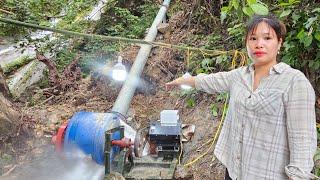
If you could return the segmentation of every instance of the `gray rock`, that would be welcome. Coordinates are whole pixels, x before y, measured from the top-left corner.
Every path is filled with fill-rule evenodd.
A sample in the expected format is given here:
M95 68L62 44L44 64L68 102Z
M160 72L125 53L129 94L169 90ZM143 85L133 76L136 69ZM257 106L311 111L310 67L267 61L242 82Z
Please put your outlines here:
M160 23L157 27L158 31L163 34L168 31L169 31L170 27L171 26L167 23Z

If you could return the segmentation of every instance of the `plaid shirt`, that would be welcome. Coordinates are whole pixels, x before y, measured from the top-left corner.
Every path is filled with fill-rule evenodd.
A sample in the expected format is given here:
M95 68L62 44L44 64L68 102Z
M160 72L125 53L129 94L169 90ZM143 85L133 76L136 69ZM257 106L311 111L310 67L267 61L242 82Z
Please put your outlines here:
M269 75L261 80L257 89L253 92L253 87L254 69L252 64L246 67L242 67L228 72L222 72L206 75L197 75L195 82L196 89L202 90L208 93L221 92L229 92L230 96L229 105L225 121L214 152L215 156L227 167L231 179L246 180L270 179L274 180L283 179L288 180L288 177L295 179L305 179L316 178L310 173L314 164L313 159L317 146L315 111L315 94L311 85L303 73L290 67L290 66L284 63L279 63L270 69Z

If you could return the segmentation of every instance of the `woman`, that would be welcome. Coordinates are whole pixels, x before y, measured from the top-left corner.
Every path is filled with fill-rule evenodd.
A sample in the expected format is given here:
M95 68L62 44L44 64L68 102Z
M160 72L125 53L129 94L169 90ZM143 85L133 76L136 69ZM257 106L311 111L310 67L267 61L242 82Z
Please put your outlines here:
M200 75L187 78L179 78L166 84L168 88L185 84L208 93L223 92L230 92L229 107L224 124L213 154L227 167L226 179L250 180L267 179L309 179L316 178L311 172L314 164L313 159L317 143L315 113L315 94L311 85L303 73L282 62L277 63L277 55L284 40L285 26L278 20L272 16L254 16L247 26L245 39L248 54L254 63L246 67L242 67L228 72L222 72L206 75Z

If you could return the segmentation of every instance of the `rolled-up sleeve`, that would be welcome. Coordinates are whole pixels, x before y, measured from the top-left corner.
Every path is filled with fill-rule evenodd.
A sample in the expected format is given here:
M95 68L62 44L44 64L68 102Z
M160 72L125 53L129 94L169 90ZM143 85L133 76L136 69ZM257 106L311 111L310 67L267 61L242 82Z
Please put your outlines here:
M207 93L224 92L229 92L231 87L232 82L234 78L233 78L237 70L233 70L231 71L225 72L221 72L210 74L200 74L196 76L195 81L195 86L197 90L201 90L207 92Z
M288 138L290 154L290 160L289 164L285 167L285 171L289 178L294 179L311 179L316 178L311 172L314 165L313 158L316 151L317 145L316 127L315 106L315 94L313 89L310 83L302 73L298 73L294 78L287 92L285 107L286 109L286 115Z

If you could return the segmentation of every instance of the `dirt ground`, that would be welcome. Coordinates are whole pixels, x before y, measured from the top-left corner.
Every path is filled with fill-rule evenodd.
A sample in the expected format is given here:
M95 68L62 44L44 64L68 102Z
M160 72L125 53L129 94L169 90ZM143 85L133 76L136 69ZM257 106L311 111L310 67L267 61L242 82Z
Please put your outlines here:
M31 124L29 131L33 130L29 138L18 139L20 146L16 151L17 144L11 145L12 150L8 147L4 148L5 154L16 160L7 162L10 163L3 163L2 174L8 174L7 178L19 179L27 176L22 172L26 172L31 176L37 163L44 161L54 161L47 157L52 157L53 153L53 146L49 144L51 138L61 124L70 118L76 112L82 110L96 112L106 112L111 109L119 89L107 85L103 82L98 82L88 77L81 80L80 85L78 90L57 96L50 96L33 106L26 106L21 108L25 121ZM206 151L209 145L199 148L203 144L211 138L218 124L218 120L213 117L210 112L210 105L215 97L201 93L196 95L196 105L191 108L186 105L187 98L181 95L180 90L166 91L162 86L171 79L160 69L158 64L171 63L175 61L167 57L173 56L171 51L162 50L153 55L149 61L145 73L150 76L148 79L154 81L156 85L152 87L155 94L151 95L140 94L136 94L133 99L128 114L131 120L131 124L137 128L141 128L151 120L159 119L160 112L165 109L175 109L179 111L182 122L196 125L196 130L194 136L190 142L184 144L184 153L182 161L182 165L190 161ZM212 149L208 155L188 168L180 168L176 176L177 179L223 179L224 169L222 165L216 160L212 162ZM130 59L135 56L137 48L133 47L123 57ZM34 99L41 95L41 90L34 95ZM175 64L171 66L178 71L179 66ZM38 173L41 178L44 173Z
M21 109L23 124L20 135L11 139L9 143L0 144L0 174L4 175L0 179L64 179L59 176L67 171L77 171L81 177L64 176L65 179L95 179L96 174L92 173L89 166L99 170L100 175L104 171L104 167L94 164L91 160L86 160L79 170L74 166L77 162L67 162L61 159L54 151L54 146L49 142L61 124L71 118L73 114L79 111L102 112L110 111L122 85L114 83L104 77L94 74L80 80L78 89L57 95L49 94L36 87L31 88L16 104ZM216 96L203 93L184 95L179 88L169 91L165 90L164 85L168 81L172 80L185 72L185 63L180 51L156 47L152 51L143 72L143 86L138 88L137 92L133 98L127 115L131 126L137 129L145 127L152 120L159 119L160 112L165 109L177 109L183 123L196 125L195 133L191 140L183 145L183 156L175 174L175 179L192 179L199 180L206 179L219 180L224 179L225 167L213 157L213 147L205 143L212 139L215 134L221 118L223 102L217 101ZM170 22L171 28L176 30L163 34L158 34L157 41L177 44L190 35L194 31L177 28L183 18L178 12L175 17L171 17ZM130 66L133 62L139 49L136 45L127 48L120 53ZM208 150L208 154L187 168L183 166ZM210 106L214 102L218 108L218 117L213 116ZM195 100L194 106L189 108L188 101L192 95Z
M73 169L71 164L61 162L54 152L54 149L50 142L51 138L56 132L60 125L71 117L74 113L82 110L94 112L106 112L111 109L120 89L121 85L113 83L102 77L94 77L93 75L82 79L79 83L79 88L74 91L70 91L59 95L45 94L43 90L35 87L30 90L28 95L23 96L26 101L22 101L15 103L20 107L25 125L21 135L12 140L12 143L1 146L1 155L0 170L4 176L0 179L47 179L54 174L51 172L63 173L63 169ZM144 85L141 91L140 86L132 101L128 114L131 126L137 129L144 127L152 120L160 119L160 112L165 109L178 109L182 123L194 124L196 127L195 133L190 142L183 144L184 153L181 162L175 175L175 179L223 179L224 175L224 166L216 160L213 160L213 148L211 148L208 154L189 167L183 167L183 165L191 161L209 149L210 144L204 145L208 140L212 139L217 128L222 111L222 102L218 102L219 112L219 117L214 117L211 112L210 106L215 100L215 96L202 93L194 94L195 103L193 107L188 107L187 102L191 95L183 95L180 89L175 89L171 91L166 91L164 87L165 83L173 79L184 72L184 62L178 59L179 52L174 50L161 48L154 48L152 54L148 60L143 73L144 81ZM123 58L133 61L138 51L138 47L132 46L122 52ZM159 34L158 40L164 39L164 35ZM177 41L175 38L169 41ZM181 36L174 36L180 39Z

